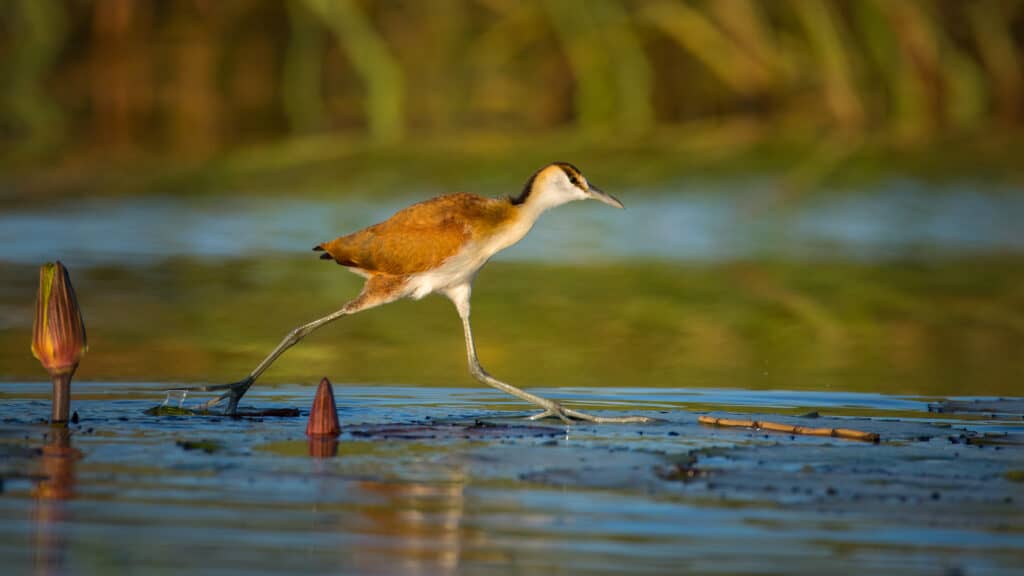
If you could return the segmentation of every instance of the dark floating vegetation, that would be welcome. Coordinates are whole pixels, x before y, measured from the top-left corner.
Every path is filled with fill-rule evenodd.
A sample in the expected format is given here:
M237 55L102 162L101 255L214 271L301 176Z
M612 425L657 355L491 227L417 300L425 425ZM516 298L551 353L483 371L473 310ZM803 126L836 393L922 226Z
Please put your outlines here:
M965 414L978 413L987 414L991 417L1024 418L1024 399L1016 398L994 398L996 399L972 400L946 400L929 405L929 411L937 413Z
M205 440L177 440L175 445L186 451L191 451L196 450L201 451L207 454L215 454L223 449L223 444L217 441L203 439Z
M441 441L457 439L466 440L493 440L520 438L554 437L565 434L564 429L548 426L500 423L495 423L477 419L471 423L457 422L440 422L401 424L361 425L346 428L346 433L356 438L363 438L387 440L401 439L406 440L437 440Z
M163 404L144 409L144 414L152 416L158 416L177 417L181 416L192 417L207 417L219 419L224 416L218 412ZM242 409L230 417L234 419L255 419L267 417L276 418L292 418L300 416L301 412L298 408L264 408L262 409Z

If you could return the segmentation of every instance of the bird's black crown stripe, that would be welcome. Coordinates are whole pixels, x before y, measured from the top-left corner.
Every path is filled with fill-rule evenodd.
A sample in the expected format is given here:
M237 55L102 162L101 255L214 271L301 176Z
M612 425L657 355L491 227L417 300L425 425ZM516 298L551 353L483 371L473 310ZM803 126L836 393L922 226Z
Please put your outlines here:
M580 170L570 163L566 162L556 162L555 165L559 166L567 176L571 183L577 187L583 188L580 178L581 174Z

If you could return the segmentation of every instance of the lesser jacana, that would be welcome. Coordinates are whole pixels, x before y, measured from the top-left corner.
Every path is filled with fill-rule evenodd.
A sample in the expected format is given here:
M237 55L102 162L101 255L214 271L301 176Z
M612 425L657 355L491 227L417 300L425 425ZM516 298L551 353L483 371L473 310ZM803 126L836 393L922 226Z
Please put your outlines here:
M555 416L567 422L576 419L598 422L643 422L650 419L643 417L599 417L563 407L557 402L530 393L496 379L483 369L478 360L470 325L470 296L474 279L480 269L494 254L518 242L529 232L540 215L549 209L576 200L593 199L617 208L624 207L620 201L588 183L578 169L569 163L559 162L544 166L530 178L518 197L488 198L465 193L440 196L405 208L387 220L351 234L317 245L314 250L323 252L321 259L332 260L367 279L360 294L337 311L294 329L245 379L232 384L195 388L199 390L228 390L219 397L207 403L207 408L228 398L227 413L235 412L238 402L257 378L286 350L316 329L341 317L407 297L419 300L432 292L443 294L453 302L462 321L470 372L479 381L543 408L533 419Z

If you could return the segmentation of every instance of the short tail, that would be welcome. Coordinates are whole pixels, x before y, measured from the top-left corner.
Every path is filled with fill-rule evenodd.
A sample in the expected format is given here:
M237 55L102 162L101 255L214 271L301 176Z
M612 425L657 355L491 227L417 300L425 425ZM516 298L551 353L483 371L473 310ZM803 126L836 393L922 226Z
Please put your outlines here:
M323 244L319 244L314 246L312 250L319 252L326 252L320 255L320 259L325 260L334 260L333 256L329 253L325 251Z
M312 251L325 252L320 255L320 259L325 260L333 261L340 265L348 267L358 267L355 261L348 256L343 248L338 246L336 241L324 242L314 247Z

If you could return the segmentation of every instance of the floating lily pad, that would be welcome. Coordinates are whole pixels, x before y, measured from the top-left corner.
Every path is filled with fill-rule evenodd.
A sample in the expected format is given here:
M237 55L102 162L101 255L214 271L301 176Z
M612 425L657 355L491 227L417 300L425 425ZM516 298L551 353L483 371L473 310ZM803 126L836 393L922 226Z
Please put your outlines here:
M300 410L295 408L271 408L262 410L240 410L233 416L237 418L253 418L274 417L289 418L301 416Z
M158 416L195 416L206 415L206 412L198 412L187 408L165 405L161 404L148 409L143 412L147 415Z
M177 440L176 445L186 451L200 450L208 454L211 454L217 452L223 448L222 444L216 441L203 439L204 440Z
M510 424L503 424L480 421L469 423L423 423L366 425L346 428L345 432L355 437L362 437L388 439L440 439L444 440L465 439L486 439L491 440L505 438L551 437L561 435L565 432L557 428L536 425Z
M204 410L193 410L188 408L165 405L158 405L144 411L145 414L155 416L181 416L190 417L201 416L224 417L223 413ZM280 417L287 418L300 416L301 412L295 408L272 408L260 410L240 410L231 417L238 418L249 418Z
M965 440L967 444L983 446L989 445L994 446L1024 446L1024 434L1020 433L986 433L981 435L969 437Z

